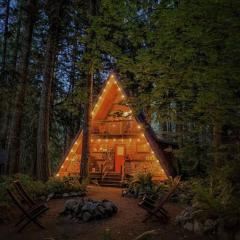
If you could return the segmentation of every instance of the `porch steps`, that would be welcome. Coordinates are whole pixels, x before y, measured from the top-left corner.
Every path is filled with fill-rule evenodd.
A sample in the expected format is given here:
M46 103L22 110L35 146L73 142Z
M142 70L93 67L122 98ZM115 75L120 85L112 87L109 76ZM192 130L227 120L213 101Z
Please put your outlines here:
M111 187L120 187L122 186L121 175L118 173L114 173L108 172L110 173L107 173L103 180L103 182L101 178L101 173L92 173L90 174L91 180L96 181L97 181L100 186Z

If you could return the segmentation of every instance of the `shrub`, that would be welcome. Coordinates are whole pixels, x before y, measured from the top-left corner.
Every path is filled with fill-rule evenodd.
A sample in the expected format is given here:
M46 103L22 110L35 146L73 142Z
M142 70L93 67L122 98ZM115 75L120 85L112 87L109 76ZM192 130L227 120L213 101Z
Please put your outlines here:
M200 181L196 181L193 187L195 194L193 201L193 203L197 204L198 208L203 209L207 218L218 219L222 219L225 224L234 223L233 225L238 225L240 221L240 204L236 193L236 189L231 180L232 173L233 169L229 167L225 167L220 169L214 170L213 174L209 174L209 177L204 180Z
M30 195L32 198L37 199L42 196L46 196L50 193L62 193L80 191L85 191L86 185L87 184L80 184L77 177L69 177L61 179L59 178L50 178L45 184L44 182L32 179L30 176L22 174L17 174L13 176L1 176L0 179L0 203L8 203L9 201L8 195L6 194L6 190L7 188L11 188L11 183L15 180L19 180L23 186Z

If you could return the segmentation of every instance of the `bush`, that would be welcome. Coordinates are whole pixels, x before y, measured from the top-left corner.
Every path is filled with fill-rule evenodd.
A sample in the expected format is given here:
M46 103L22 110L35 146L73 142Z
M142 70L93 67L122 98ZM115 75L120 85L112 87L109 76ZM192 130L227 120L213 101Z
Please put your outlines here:
M157 182L159 183L154 182L152 178L153 176L151 172L145 173L139 172L134 175L133 178L128 181L128 183L126 183L126 188L127 193L132 195L136 197L141 197L146 194L149 195L158 195L156 194L162 195L162 193L166 188L166 184Z
M46 196L50 193L64 193L82 191L84 192L86 188L86 184L80 184L77 177L67 177L62 179L58 178L50 178L45 184L44 182L32 179L30 176L21 174L17 174L11 177L7 176L1 176L0 179L0 203L8 203L9 201L8 195L6 194L6 190L7 188L11 188L11 183L15 180L19 180L23 186L33 199L37 199L42 196Z
M238 192L235 190L238 189L231 180L232 178L232 174L234 170L230 167L223 167L225 168L218 169L208 175L210 176L204 180L196 181L193 187L193 190L195 194L193 201L193 204L197 205L198 209L204 210L206 218L219 219L223 220L225 225L229 225L230 222L233 225L239 225L240 219L240 204L238 198Z

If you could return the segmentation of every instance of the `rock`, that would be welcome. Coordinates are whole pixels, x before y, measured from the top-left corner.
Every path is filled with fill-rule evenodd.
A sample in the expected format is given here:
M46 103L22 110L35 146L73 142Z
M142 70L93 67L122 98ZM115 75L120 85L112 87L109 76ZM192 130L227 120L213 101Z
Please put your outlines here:
M193 227L193 231L198 234L203 234L203 224L200 222L196 220L194 220Z
M92 202L87 202L82 206L81 210L84 212L85 211L91 212L91 213L95 210L96 206L97 205Z
M103 218L104 216L98 209L97 207L94 212L95 219L97 219L98 220Z
M55 193L54 198L62 198L62 194L60 193Z
M65 205L65 210L67 211L71 210L69 211L72 211L77 208L79 204L77 200L73 199L70 199L66 201L64 207Z
M71 218L79 221L81 219L85 222L89 221L92 219L100 219L104 218L108 216L112 216L118 210L116 206L113 202L107 200L99 201L95 201L90 199L84 198L86 199L80 198L82 199L70 199L65 202L65 204L64 211L59 215L67 216L71 216Z
M70 191L69 196L73 197L77 196L77 193L75 192L71 192Z
M79 192L76 192L77 196L83 196L85 194L81 191L77 191Z
M193 231L193 224L190 222L188 222L184 224L183 228L189 231Z
M98 211L100 212L102 216L105 216L106 214L105 208L101 205L100 205L98 206L97 207Z
M117 207L116 206L112 201L104 200L102 205L108 210L113 210L111 211L116 212L117 211Z
M51 200L53 197L54 199L55 193L50 193L49 195L48 193L47 200L47 201Z
M70 193L63 193L62 196L64 198L71 196L68 194Z
M85 222L87 222L91 220L92 216L88 211L84 211L86 212L83 212L82 216L82 220Z

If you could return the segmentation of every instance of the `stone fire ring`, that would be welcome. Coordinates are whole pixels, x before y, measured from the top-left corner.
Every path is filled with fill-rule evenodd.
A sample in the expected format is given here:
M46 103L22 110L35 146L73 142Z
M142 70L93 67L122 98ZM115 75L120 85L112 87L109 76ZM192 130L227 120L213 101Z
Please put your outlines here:
M60 216L64 216L76 222L88 222L92 220L98 220L110 217L116 214L118 210L117 206L111 201L107 200L94 200L87 198L80 198L78 199L70 199L65 202L63 212L60 213Z

